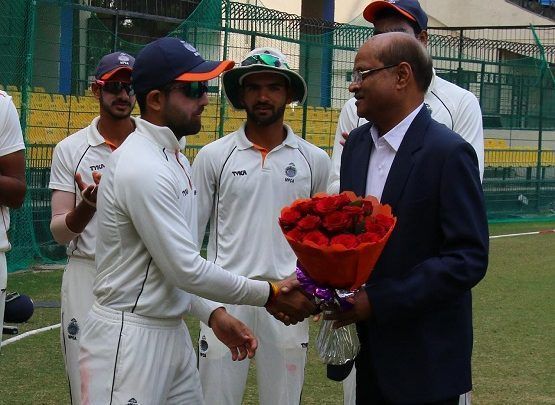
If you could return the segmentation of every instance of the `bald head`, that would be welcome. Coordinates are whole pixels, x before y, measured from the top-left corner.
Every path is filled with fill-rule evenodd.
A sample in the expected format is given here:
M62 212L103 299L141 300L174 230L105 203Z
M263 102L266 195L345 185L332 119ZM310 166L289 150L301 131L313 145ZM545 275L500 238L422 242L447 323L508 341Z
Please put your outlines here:
M371 52L374 57L385 65L398 65L404 62L410 66L414 80L418 88L422 93L426 92L431 82L433 74L433 68L432 60L428 52L422 44L414 36L404 33L394 32L385 33L372 37L362 45L359 51L364 53Z

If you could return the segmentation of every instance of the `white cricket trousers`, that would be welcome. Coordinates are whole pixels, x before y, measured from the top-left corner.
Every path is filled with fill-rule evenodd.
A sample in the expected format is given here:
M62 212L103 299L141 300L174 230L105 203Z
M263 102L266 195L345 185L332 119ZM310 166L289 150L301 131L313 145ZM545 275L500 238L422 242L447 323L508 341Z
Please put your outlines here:
M308 320L293 326L286 326L271 316L264 308L250 306L226 305L226 310L251 328L258 340L259 345L255 356L259 403L266 405L298 405L300 402L303 384L308 342ZM238 362L232 361L229 349L218 340L208 326L202 323L199 339L199 369L206 405L241 405L248 375L249 363L248 359Z
M82 326L94 301L93 289L93 285L96 275L96 268L94 260L71 256L65 268L62 280L61 295L61 327L60 332L62 351L64 363L69 385L72 405L80 405L80 381L79 366L78 362L79 358L79 342L82 331Z
M0 252L0 344L2 340L3 323L4 319L5 304L7 283L7 264L5 254L4 252ZM1 344L0 349L1 351Z
M85 322L81 339L81 351L79 361L81 376L81 401L83 405L124 405L128 404L141 405L176 404L174 405L204 405L198 371L196 367L196 357L186 325L180 318L163 319L146 317L131 313L118 311L102 306L95 302Z

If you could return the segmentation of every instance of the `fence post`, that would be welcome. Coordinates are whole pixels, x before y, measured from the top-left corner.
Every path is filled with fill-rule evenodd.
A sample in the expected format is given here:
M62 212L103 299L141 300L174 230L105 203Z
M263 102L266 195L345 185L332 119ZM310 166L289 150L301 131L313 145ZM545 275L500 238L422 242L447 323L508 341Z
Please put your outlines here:
M225 12L224 19L225 23L223 28L224 28L223 58L224 61L227 57L227 47L229 38L230 20L231 9L229 0L225 0ZM220 109L219 113L220 115L220 119L218 129L218 138L222 138L224 135L224 123L226 108L226 99L222 85L220 92Z
M24 137L25 143L27 143L28 138L26 129L27 127L27 121L29 110L29 92L32 81L33 71L34 42L35 32L36 0L32 0L28 2L28 11L27 9L28 23L26 28L25 53L25 68L22 83L21 96L21 100L20 123Z

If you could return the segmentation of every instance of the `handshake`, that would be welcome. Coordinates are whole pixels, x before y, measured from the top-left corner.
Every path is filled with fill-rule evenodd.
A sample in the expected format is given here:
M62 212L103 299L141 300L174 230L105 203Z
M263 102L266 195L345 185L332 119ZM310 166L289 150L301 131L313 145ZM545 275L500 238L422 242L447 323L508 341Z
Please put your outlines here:
M273 292L265 306L266 310L277 319L287 325L295 324L302 321L311 315L317 314L320 310L314 301L313 297L306 294L301 288L296 276L292 275L286 279L278 282L271 283Z

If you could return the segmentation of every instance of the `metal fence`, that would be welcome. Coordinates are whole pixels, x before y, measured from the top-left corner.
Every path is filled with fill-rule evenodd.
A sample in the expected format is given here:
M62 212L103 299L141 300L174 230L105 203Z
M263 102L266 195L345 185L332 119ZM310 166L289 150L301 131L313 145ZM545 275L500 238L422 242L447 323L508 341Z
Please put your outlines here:
M97 61L103 54L116 50L136 54L146 43L161 36L176 36L193 43L206 58L240 60L252 47L273 46L281 49L307 82L309 91L307 103L287 108L286 119L299 135L330 152L340 108L350 96L347 89L357 48L373 33L371 27L309 19L252 5L223 0L157 1L95 0L14 0L0 3L4 23L0 28L0 85L12 95L20 113L27 145L29 193L24 208L13 211L11 238L14 248L9 256L10 270L25 267L33 260L56 260L63 257L63 250L52 241L48 228L50 213L48 182L52 146L68 135L89 124L98 111L98 104L88 90ZM429 28L429 45L437 74L471 91L478 97L483 111L486 142L484 189L490 218L511 218L529 215L551 216L555 208L555 82L555 25L535 27ZM187 156L192 160L201 146L236 129L244 119L244 113L231 109L222 95L219 80L210 83L210 103L203 115L203 128L199 134L188 138Z

